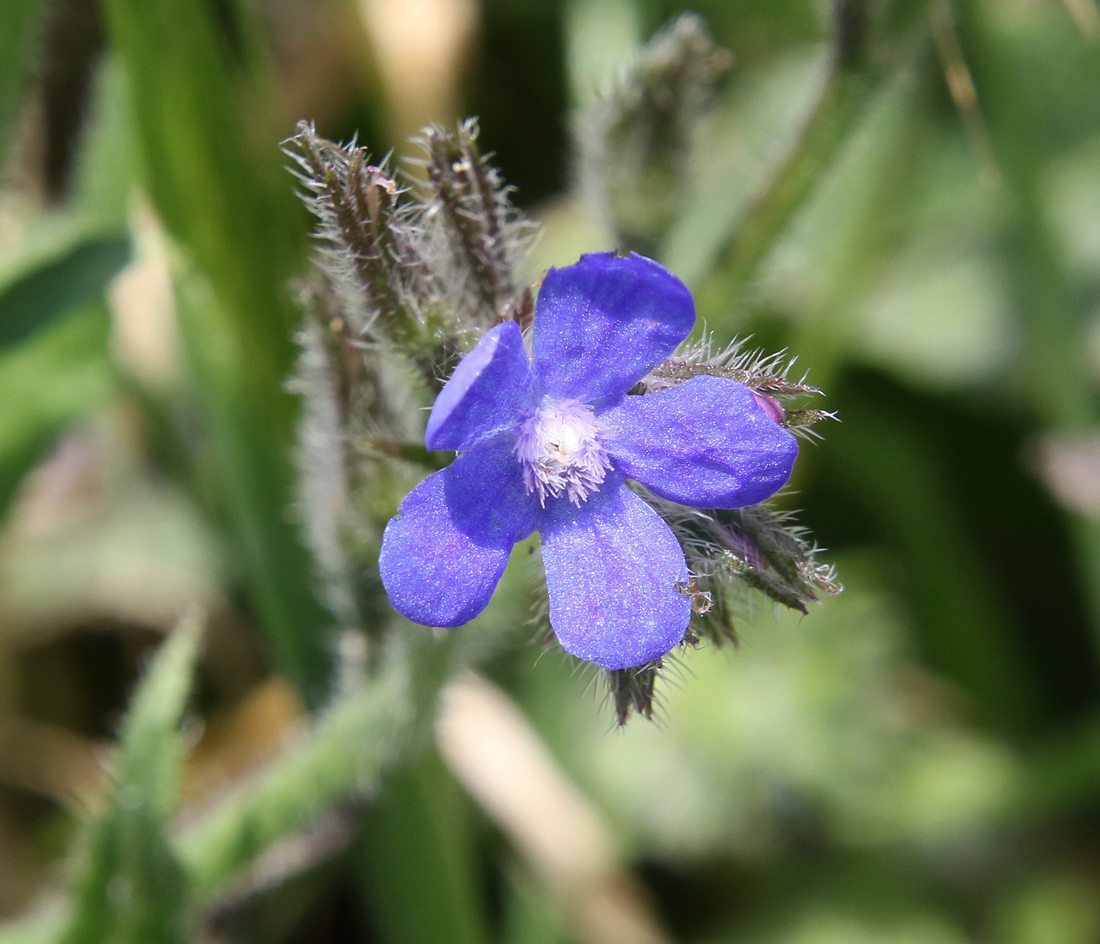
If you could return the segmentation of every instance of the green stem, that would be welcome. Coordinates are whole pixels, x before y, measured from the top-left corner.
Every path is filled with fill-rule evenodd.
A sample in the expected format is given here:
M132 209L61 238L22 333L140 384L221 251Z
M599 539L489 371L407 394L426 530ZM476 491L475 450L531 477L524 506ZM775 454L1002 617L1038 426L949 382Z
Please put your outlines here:
M484 944L489 940L478 871L470 865L477 862L466 799L434 750L427 750L387 776L385 785L371 811L353 855L357 866L359 885L382 939L407 944L435 944L441 940L456 944ZM433 903L429 909L422 906L427 900Z
M739 296L821 178L822 172L839 153L879 85L879 70L835 58L830 63L819 94L801 128L775 172L752 202L740 222L721 247L717 267L699 291L706 298L723 298L723 307L728 307L731 299Z
M881 153L864 171L865 186L852 199L858 201L851 229L833 234L832 253L839 244L839 259L824 290L811 302L792 331L790 350L798 352L800 364L821 390L830 391L837 382L852 351L860 346L854 335L859 328L858 297L892 260L898 239L898 220L917 194L912 186L913 167L921 162L927 131L915 102L895 87L883 91L889 114L879 127Z
M729 308L742 295L749 282L845 145L885 78L905 65L909 57L905 52L892 52L897 65L888 71L878 63L869 48L870 17L866 4L857 0L834 0L832 50L818 95L787 152L720 249L713 273L700 289L704 309L708 299L722 302L716 307ZM923 36L922 22L929 0L900 0L890 8L895 21L892 42L904 47L902 33L916 25L917 36Z

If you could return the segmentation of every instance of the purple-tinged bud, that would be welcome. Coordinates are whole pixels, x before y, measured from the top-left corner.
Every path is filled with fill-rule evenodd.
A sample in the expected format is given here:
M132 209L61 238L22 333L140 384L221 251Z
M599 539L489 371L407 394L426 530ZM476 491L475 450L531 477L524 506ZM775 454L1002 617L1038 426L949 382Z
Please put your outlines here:
M777 400L767 395L753 391L753 396L755 400L776 423L781 426L786 426L786 411Z

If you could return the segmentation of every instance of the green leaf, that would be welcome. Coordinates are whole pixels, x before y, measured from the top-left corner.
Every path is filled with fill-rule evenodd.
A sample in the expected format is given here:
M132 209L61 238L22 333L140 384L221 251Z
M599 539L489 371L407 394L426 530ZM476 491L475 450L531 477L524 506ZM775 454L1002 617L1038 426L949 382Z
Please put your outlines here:
M157 210L191 266L180 302L181 332L206 417L231 522L236 533L252 594L278 668L296 683L307 703L316 708L324 699L330 665L328 642L322 630L329 620L311 592L309 560L289 519L292 474L290 464L295 404L283 385L293 358L292 333L299 319L286 285L304 259L305 219L295 206L278 143L289 131L275 123L267 66L243 4L178 3L174 0L109 0L103 5L109 38L123 65L145 183Z
M133 119L129 106L124 72L116 55L105 55L96 71L79 151L73 163L70 205L74 214L89 228L108 231L125 229L133 214L132 196L135 182L135 148Z
M64 426L86 415L106 401L114 387L114 373L107 351L109 316L104 306L96 305L76 310L18 346L5 350L0 347L0 401L4 404L5 416L0 428L0 516L6 508L24 475L50 444Z
M121 754L119 766L120 788L137 786L141 791L145 802L160 816L167 816L175 806L182 750L178 729L185 705L192 687L192 679L197 661L202 628L199 618L193 615L183 620L160 649L136 692L121 733Z
M277 389L294 357L291 333L299 321L284 284L302 263L306 235L305 220L295 204L278 145L288 130L277 125L265 67L253 37L253 24L237 3L223 4L225 22L216 17L214 3L179 3L174 0L109 0L104 5L110 38L124 66L145 182L162 219L214 285L225 304L223 331L250 350L249 369ZM272 403L289 422L289 401Z
M130 255L129 239L120 235L96 235L88 238L22 275L0 292L0 349L16 344L30 337L79 305L101 298L109 282L128 262Z
M313 571L289 512L291 488L288 462L289 444L284 442L281 430L273 429L272 402L283 394L278 388L265 397L247 377L247 351L235 347L223 336L214 344L226 313L201 278L181 282L177 298L184 330L183 338L196 385L202 396L212 443L233 526L254 597L277 666L297 686L307 705L316 709L325 699L331 656L322 627L331 622L313 596L308 583Z
M157 654L136 693L122 728L117 768L117 785L107 809L93 828L88 858L77 889L72 917L60 939L65 944L137 944L184 941L182 918L187 889L185 875L169 844L166 833L169 818L177 804L183 747L179 727L198 657L201 626L197 617L185 618Z

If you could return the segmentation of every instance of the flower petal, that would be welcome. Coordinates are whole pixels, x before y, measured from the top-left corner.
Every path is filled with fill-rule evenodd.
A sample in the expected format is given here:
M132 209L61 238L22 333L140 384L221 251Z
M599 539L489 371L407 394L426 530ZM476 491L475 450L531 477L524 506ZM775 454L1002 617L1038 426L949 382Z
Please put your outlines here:
M603 488L578 507L562 499L548 503L540 522L550 610L550 622L565 651L610 670L642 665L665 654L682 640L692 613L689 599L676 588L687 583L688 574L683 552L668 526L648 505L621 482L608 479Z
M627 397L620 404L597 417L606 437L603 444L620 471L670 501L697 507L734 508L764 501L788 481L799 448L793 435L778 425L747 387L730 379L702 376L653 394Z
M584 255L578 263L564 269L549 269L538 294L534 333L534 362L546 392L557 398L573 398L598 406L618 398L668 355L690 333L695 321L694 303L688 290L676 277L655 262L635 254L623 258L609 253Z
M520 328L515 322L505 322L489 330L470 353L460 362L436 399L427 424L425 439L428 450L467 449L509 424L532 397L533 375L523 344Z
M382 581L393 607L412 621L433 626L457 626L470 620L484 610L504 570L513 544L534 530L534 503L523 487L518 466L507 441L500 439L482 444L457 458L449 467L426 478L405 499L384 533L379 563Z

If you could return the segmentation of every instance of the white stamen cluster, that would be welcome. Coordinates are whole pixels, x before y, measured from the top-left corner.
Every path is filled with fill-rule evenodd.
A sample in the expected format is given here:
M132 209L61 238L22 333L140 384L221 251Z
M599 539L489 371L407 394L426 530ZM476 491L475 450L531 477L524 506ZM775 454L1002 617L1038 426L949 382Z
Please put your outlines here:
M555 498L565 495L577 506L601 485L611 464L600 442L598 425L592 407L572 399L548 400L526 412L517 425L514 451L522 466L524 482L528 492L537 492L543 507L548 496Z

